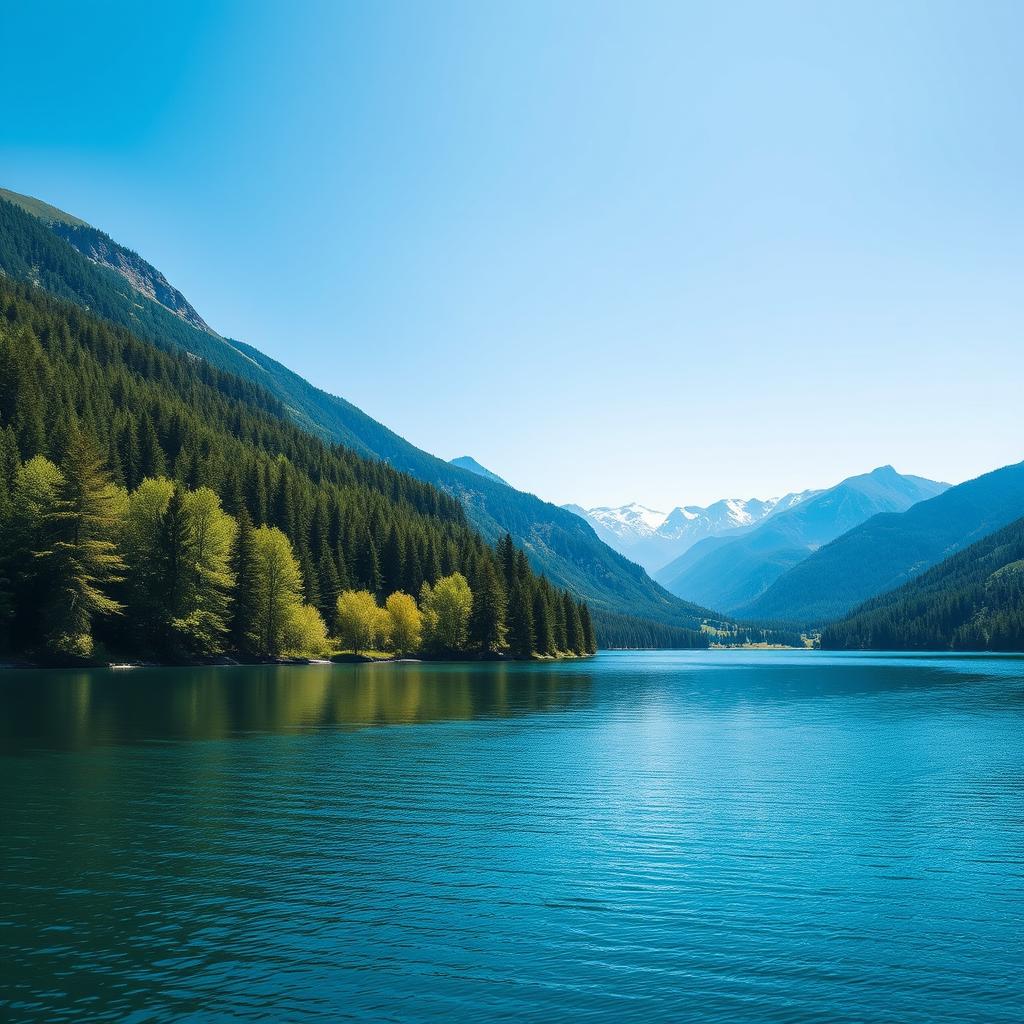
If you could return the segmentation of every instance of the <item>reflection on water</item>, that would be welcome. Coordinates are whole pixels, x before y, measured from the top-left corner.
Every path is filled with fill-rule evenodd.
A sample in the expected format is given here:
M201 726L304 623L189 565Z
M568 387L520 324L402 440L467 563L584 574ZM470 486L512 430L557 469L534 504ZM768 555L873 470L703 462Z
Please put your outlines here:
M680 1021L1021 1022L1024 997L1019 950L1024 907L1024 660L1015 657L836 655L808 652L621 653L559 665L386 665L0 674L0 943L0 1019L14 1021L436 1021L521 1020Z
M97 743L127 743L151 740L206 740L253 732L284 732L318 727L405 724L522 714L571 707L585 700L591 676L585 671L561 672L555 667L495 663L477 664L386 663L377 665L279 665L167 669L8 672L0 676L3 716L0 726L0 752L48 745L65 749L85 748Z

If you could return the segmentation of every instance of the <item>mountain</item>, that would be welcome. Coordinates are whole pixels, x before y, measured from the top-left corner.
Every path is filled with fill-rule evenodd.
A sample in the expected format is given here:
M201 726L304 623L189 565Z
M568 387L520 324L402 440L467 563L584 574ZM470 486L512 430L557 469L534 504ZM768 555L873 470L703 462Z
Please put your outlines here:
M1024 514L1024 462L999 469L959 485L900 514L878 515L827 545L776 581L762 597L745 608L743 613L760 618L817 623L839 618L866 600L901 585L960 550L1003 527Z
M602 543L591 528L575 514L425 453L342 398L326 393L251 346L214 333L170 288L157 287L162 275L135 254L84 223L31 198L16 196L14 202L0 199L0 271L10 278L30 283L86 309L169 352L184 351L218 369L257 383L277 397L296 424L328 441L341 443L362 456L378 459L458 498L471 522L491 543L507 531L526 552L533 567L559 586L570 588L597 611L648 618L666 625L696 629L709 613L664 591L637 566Z
M743 609L743 617L757 617L748 607L783 574L809 556L816 549L882 511L902 511L943 491L948 485L898 473L889 465L866 474L851 477L773 516L738 537L713 537L703 541L655 575L672 593L728 611Z
M466 455L450 460L449 464L468 471L484 478L501 484L505 486L510 486L503 478L489 470L470 456Z
M824 629L820 644L824 649L937 650L954 649L1024 651L1024 517L949 557L906 584L866 602L846 618Z
M398 591L414 595L459 571L477 594L464 636L442 643L448 650L505 651L521 657L593 650L589 610L533 573L507 538L492 548L472 529L459 502L430 485L301 430L269 391L180 353L171 354L37 288L0 278L0 647L16 654L62 659L90 658L98 641L108 650L179 660L239 653L249 656L323 655L339 595L342 590L369 590L381 599ZM255 543L270 557L261 571Z
M717 536L752 527L770 516L794 506L817 492L807 491L769 499L722 499L708 506L677 506L670 513L659 512L637 503L616 507L599 507L584 509L577 505L562 506L589 520L602 540L652 573L664 567L704 538Z

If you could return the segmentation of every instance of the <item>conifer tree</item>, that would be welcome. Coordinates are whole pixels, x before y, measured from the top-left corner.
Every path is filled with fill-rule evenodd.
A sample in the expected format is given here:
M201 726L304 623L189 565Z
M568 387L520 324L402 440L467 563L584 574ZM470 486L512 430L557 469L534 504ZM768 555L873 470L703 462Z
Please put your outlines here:
M257 631L257 608L256 604L257 584L257 572L253 525L248 512L243 509L237 520L237 533L231 559L231 572L235 582L229 627L228 642L231 649L243 653L255 653L256 645L253 639Z
M584 653L593 654L597 652L597 644L595 631L589 609L585 602L579 602L578 605L581 624Z
M555 651L555 644L554 631L550 603L544 587L539 585L534 589L533 600L534 650L541 655L553 655Z
M117 495L102 464L95 441L78 431L72 438L62 468L62 479L57 489L57 500L46 521L46 547L37 554L46 562L52 582L44 614L47 648L58 656L89 657L93 650L92 626L95 617L121 612L121 605L108 595L110 586L119 581L123 562L112 539L117 529Z
M532 603L526 585L517 578L513 583L510 595L508 618L509 623L508 638L510 651L514 657L529 658L534 651L534 627Z
M566 625L566 651L579 654L584 653L583 640L583 633L578 606L570 594L566 590L562 596Z
M488 557L479 562L472 590L472 608L469 635L473 646L485 653L497 652L506 645L506 596L493 562Z
M333 559L329 550L325 550L318 564L319 594L319 601L317 607L325 621L329 624L333 623L336 607L337 599L343 588Z
M381 587L384 592L389 593L400 590L403 584L403 544L396 528L393 524L382 548L380 556L380 565Z

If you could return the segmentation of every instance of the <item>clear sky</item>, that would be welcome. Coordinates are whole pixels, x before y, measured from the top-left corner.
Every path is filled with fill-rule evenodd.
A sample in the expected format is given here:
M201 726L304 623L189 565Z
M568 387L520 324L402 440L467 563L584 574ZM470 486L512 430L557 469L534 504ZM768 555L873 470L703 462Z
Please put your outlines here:
M1024 3L673 3L519 2L55 4L8 4L4 12L6 101L0 124L0 184L51 201L102 228L161 268L218 331L256 345L443 458L469 453L513 483L560 503L677 505L821 486L880 464L955 482L1024 456Z

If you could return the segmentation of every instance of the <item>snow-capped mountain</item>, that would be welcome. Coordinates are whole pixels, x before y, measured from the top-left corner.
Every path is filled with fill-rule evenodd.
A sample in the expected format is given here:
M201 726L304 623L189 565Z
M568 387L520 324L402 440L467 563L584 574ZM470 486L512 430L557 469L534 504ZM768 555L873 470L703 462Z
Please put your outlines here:
M678 557L700 540L752 527L773 515L791 508L819 492L805 491L768 499L723 499L705 507L693 505L678 506L666 514L635 502L622 506L584 509L577 505L563 506L589 521L602 540L649 571L654 572Z
M667 518L666 513L648 508L638 503L634 502L617 508L599 507L584 511L586 516L601 523L606 529L623 537L647 537L657 532Z

